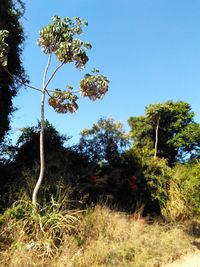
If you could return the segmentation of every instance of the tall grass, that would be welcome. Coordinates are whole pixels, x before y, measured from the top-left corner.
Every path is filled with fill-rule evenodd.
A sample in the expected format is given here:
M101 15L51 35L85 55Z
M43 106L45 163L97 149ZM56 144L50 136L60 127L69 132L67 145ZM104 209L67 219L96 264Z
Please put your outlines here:
M193 207L190 202L186 193L184 190L183 186L172 180L170 183L168 194L168 200L166 204L162 209L161 211L164 218L168 221L174 221L174 222L187 220L187 219L191 218L194 214Z
M98 206L80 213L76 211L67 212L63 210L53 200L45 210L41 210L39 214L34 214L31 205L28 201L18 201L1 216L0 237L0 266L20 267L35 266L63 267L114 266L129 266L142 267L161 266L178 258L182 255L193 250L192 238L188 236L182 227L171 226L156 222L149 222L140 216L130 215L113 211L103 206Z
M196 164L184 164L186 165L177 164L173 169L172 176L170 180L168 191L168 196L167 201L162 208L162 213L165 219L169 221L182 221L187 220L194 217L199 217L200 213L200 196L199 192L200 188L200 181L199 177L200 169L200 163Z
M62 244L64 235L70 234L76 229L78 221L79 211L69 211L65 209L64 201L59 203L55 201L53 197L49 203L42 207L38 207L37 211L29 199L25 197L22 200L14 202L11 207L6 210L0 217L0 248L1 254L0 261L0 265L4 267L6 262L8 266L34 266L32 262L38 262L36 266L43 266L47 259L54 257Z
M77 235L73 237L71 241L73 245L71 246L72 250L70 250L68 244L66 250L64 244L61 255L56 261L57 266L72 266L76 267L97 266L133 266L137 267L141 266L160 266L173 260L193 249L190 238L186 235L182 228L178 227L170 227L166 225L155 222L150 224L139 216L136 220L134 216L127 216L124 214L115 212L105 207L97 206L95 209L84 216Z

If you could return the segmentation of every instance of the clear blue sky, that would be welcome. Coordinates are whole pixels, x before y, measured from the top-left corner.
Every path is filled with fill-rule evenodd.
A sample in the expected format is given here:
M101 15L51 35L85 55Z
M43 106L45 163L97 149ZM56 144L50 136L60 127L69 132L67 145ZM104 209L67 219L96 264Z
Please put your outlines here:
M127 120L130 116L143 115L145 106L152 103L161 102L171 99L175 101L182 100L190 103L196 115L196 120L200 122L200 4L200 0L103 0L99 1L89 0L75 0L71 1L61 0L26 0L26 11L23 23L27 37L23 57L24 65L32 85L40 86L42 82L42 76L47 58L41 53L40 49L36 44L39 29L49 23L52 16L55 15L72 17L77 16L88 20L89 26L85 28L82 38L92 43L93 48L89 53L90 60L85 71L79 72L72 64L62 69L57 77L51 85L51 88L64 88L68 83L76 88L85 72L90 71L93 67L97 68L110 79L110 85L109 92L103 100L92 102L82 97L79 102L79 110L74 115L68 114L63 115L57 114L49 106L46 110L46 117L61 133L73 136L72 143L77 141L81 130L92 126L101 117L107 117L111 115L116 120L122 121L128 131ZM20 132L16 129L27 126L36 125L37 120L40 116L40 93L23 88L14 102L19 109L13 116L12 131L15 136Z

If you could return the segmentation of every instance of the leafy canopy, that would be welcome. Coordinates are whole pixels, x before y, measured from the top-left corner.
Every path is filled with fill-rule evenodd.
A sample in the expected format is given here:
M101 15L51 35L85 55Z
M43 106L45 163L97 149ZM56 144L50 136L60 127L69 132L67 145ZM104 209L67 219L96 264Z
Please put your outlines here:
M112 163L119 160L119 156L125 151L125 149L129 143L129 139L123 128L122 122L114 122L113 117L106 118L108 119L103 118L99 119L97 123L93 125L91 129L84 129L81 133L81 137L79 145L79 151L84 154L86 154L91 161L97 162L105 162Z
M193 156L198 153L200 146L200 125L194 122L194 112L192 112L189 104L185 102L181 101L174 102L172 101L168 101L164 103L152 104L145 108L145 116L133 117L129 117L129 124L131 128L131 135L134 142L133 147L138 153L145 155L145 154L150 156L153 155L153 151L156 139L156 127L158 127L158 157L164 158L168 159L169 163L172 164L177 160L184 160L188 155Z
M40 37L38 41L38 45L42 47L42 51L47 54L55 53L56 57L60 62L69 63L74 62L76 67L80 69L84 67L88 60L86 52L87 49L91 49L91 44L87 42L84 42L79 39L74 38L79 35L83 33L82 27L88 25L87 20L83 20L77 17L75 17L73 22L70 18L66 17L62 19L58 16L53 16L52 20L53 22L47 26L41 29L40 33Z
M38 45L41 46L43 52L50 55L54 54L56 58L60 63L56 71L64 64L69 63L74 63L77 69L82 70L86 65L89 59L87 55L87 50L92 48L91 44L78 39L79 35L81 35L83 31L83 27L88 25L87 21L76 17L72 21L70 18L66 17L62 19L58 16L54 16L52 19L52 23L45 27L41 29L40 34L38 41ZM84 97L88 97L90 100L94 100L103 98L108 90L109 82L108 77L101 75L97 69L93 69L92 74L87 73L84 77L80 82L80 90L77 91ZM77 103L78 97L71 86L66 86L67 90L63 90L57 89L52 93L50 98L48 102L50 106L54 108L56 112L61 113L71 113L75 112L79 108ZM51 79L46 84L45 90L49 91L48 90L47 87ZM55 75L53 73L52 77ZM48 92L51 93L51 90Z

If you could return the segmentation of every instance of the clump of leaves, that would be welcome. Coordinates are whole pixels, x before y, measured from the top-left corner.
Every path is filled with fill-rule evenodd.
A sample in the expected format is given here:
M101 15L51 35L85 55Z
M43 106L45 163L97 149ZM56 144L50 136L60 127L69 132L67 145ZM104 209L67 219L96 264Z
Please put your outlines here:
M5 40L8 36L8 31L6 30L0 30L0 65L5 66L7 65L7 58L6 54L8 50L8 45Z
M38 41L38 45L42 47L43 52L47 54L55 53L58 60L64 63L69 63L74 62L77 68L82 69L88 61L88 57L86 53L86 49L91 49L92 45L88 42L84 42L78 39L74 38L75 36L79 35L83 32L82 27L88 25L87 21L76 17L72 21L68 16L62 19L58 16L53 16L52 21L54 22L41 29L40 33L40 37Z
M109 80L105 76L97 74L99 73L97 72L96 71L96 75L86 74L84 79L80 82L81 91L81 95L89 97L89 99L94 100L103 98L108 90L109 82Z
M79 98L75 95L73 95L73 93L69 91L64 92L56 91L48 101L49 105L53 107L57 113L66 113L68 112L73 113L78 109L78 105L76 102L76 100Z

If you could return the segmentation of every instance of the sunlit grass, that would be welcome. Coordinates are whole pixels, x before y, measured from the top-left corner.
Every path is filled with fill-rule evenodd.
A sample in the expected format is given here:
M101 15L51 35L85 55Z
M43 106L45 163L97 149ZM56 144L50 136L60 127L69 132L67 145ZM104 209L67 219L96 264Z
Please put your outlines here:
M168 263L195 249L192 244L193 238L188 236L183 226L167 225L162 222L154 221L150 222L142 217L113 211L103 206L97 206L93 209L89 209L83 212L75 211L65 211L56 203L52 200L46 208L36 215L33 211L31 204L27 201L21 202L17 202L1 216L0 255L0 265L17 267L38 266L62 267L67 266L79 267L98 266L134 266L139 267L162 266L162 264Z

